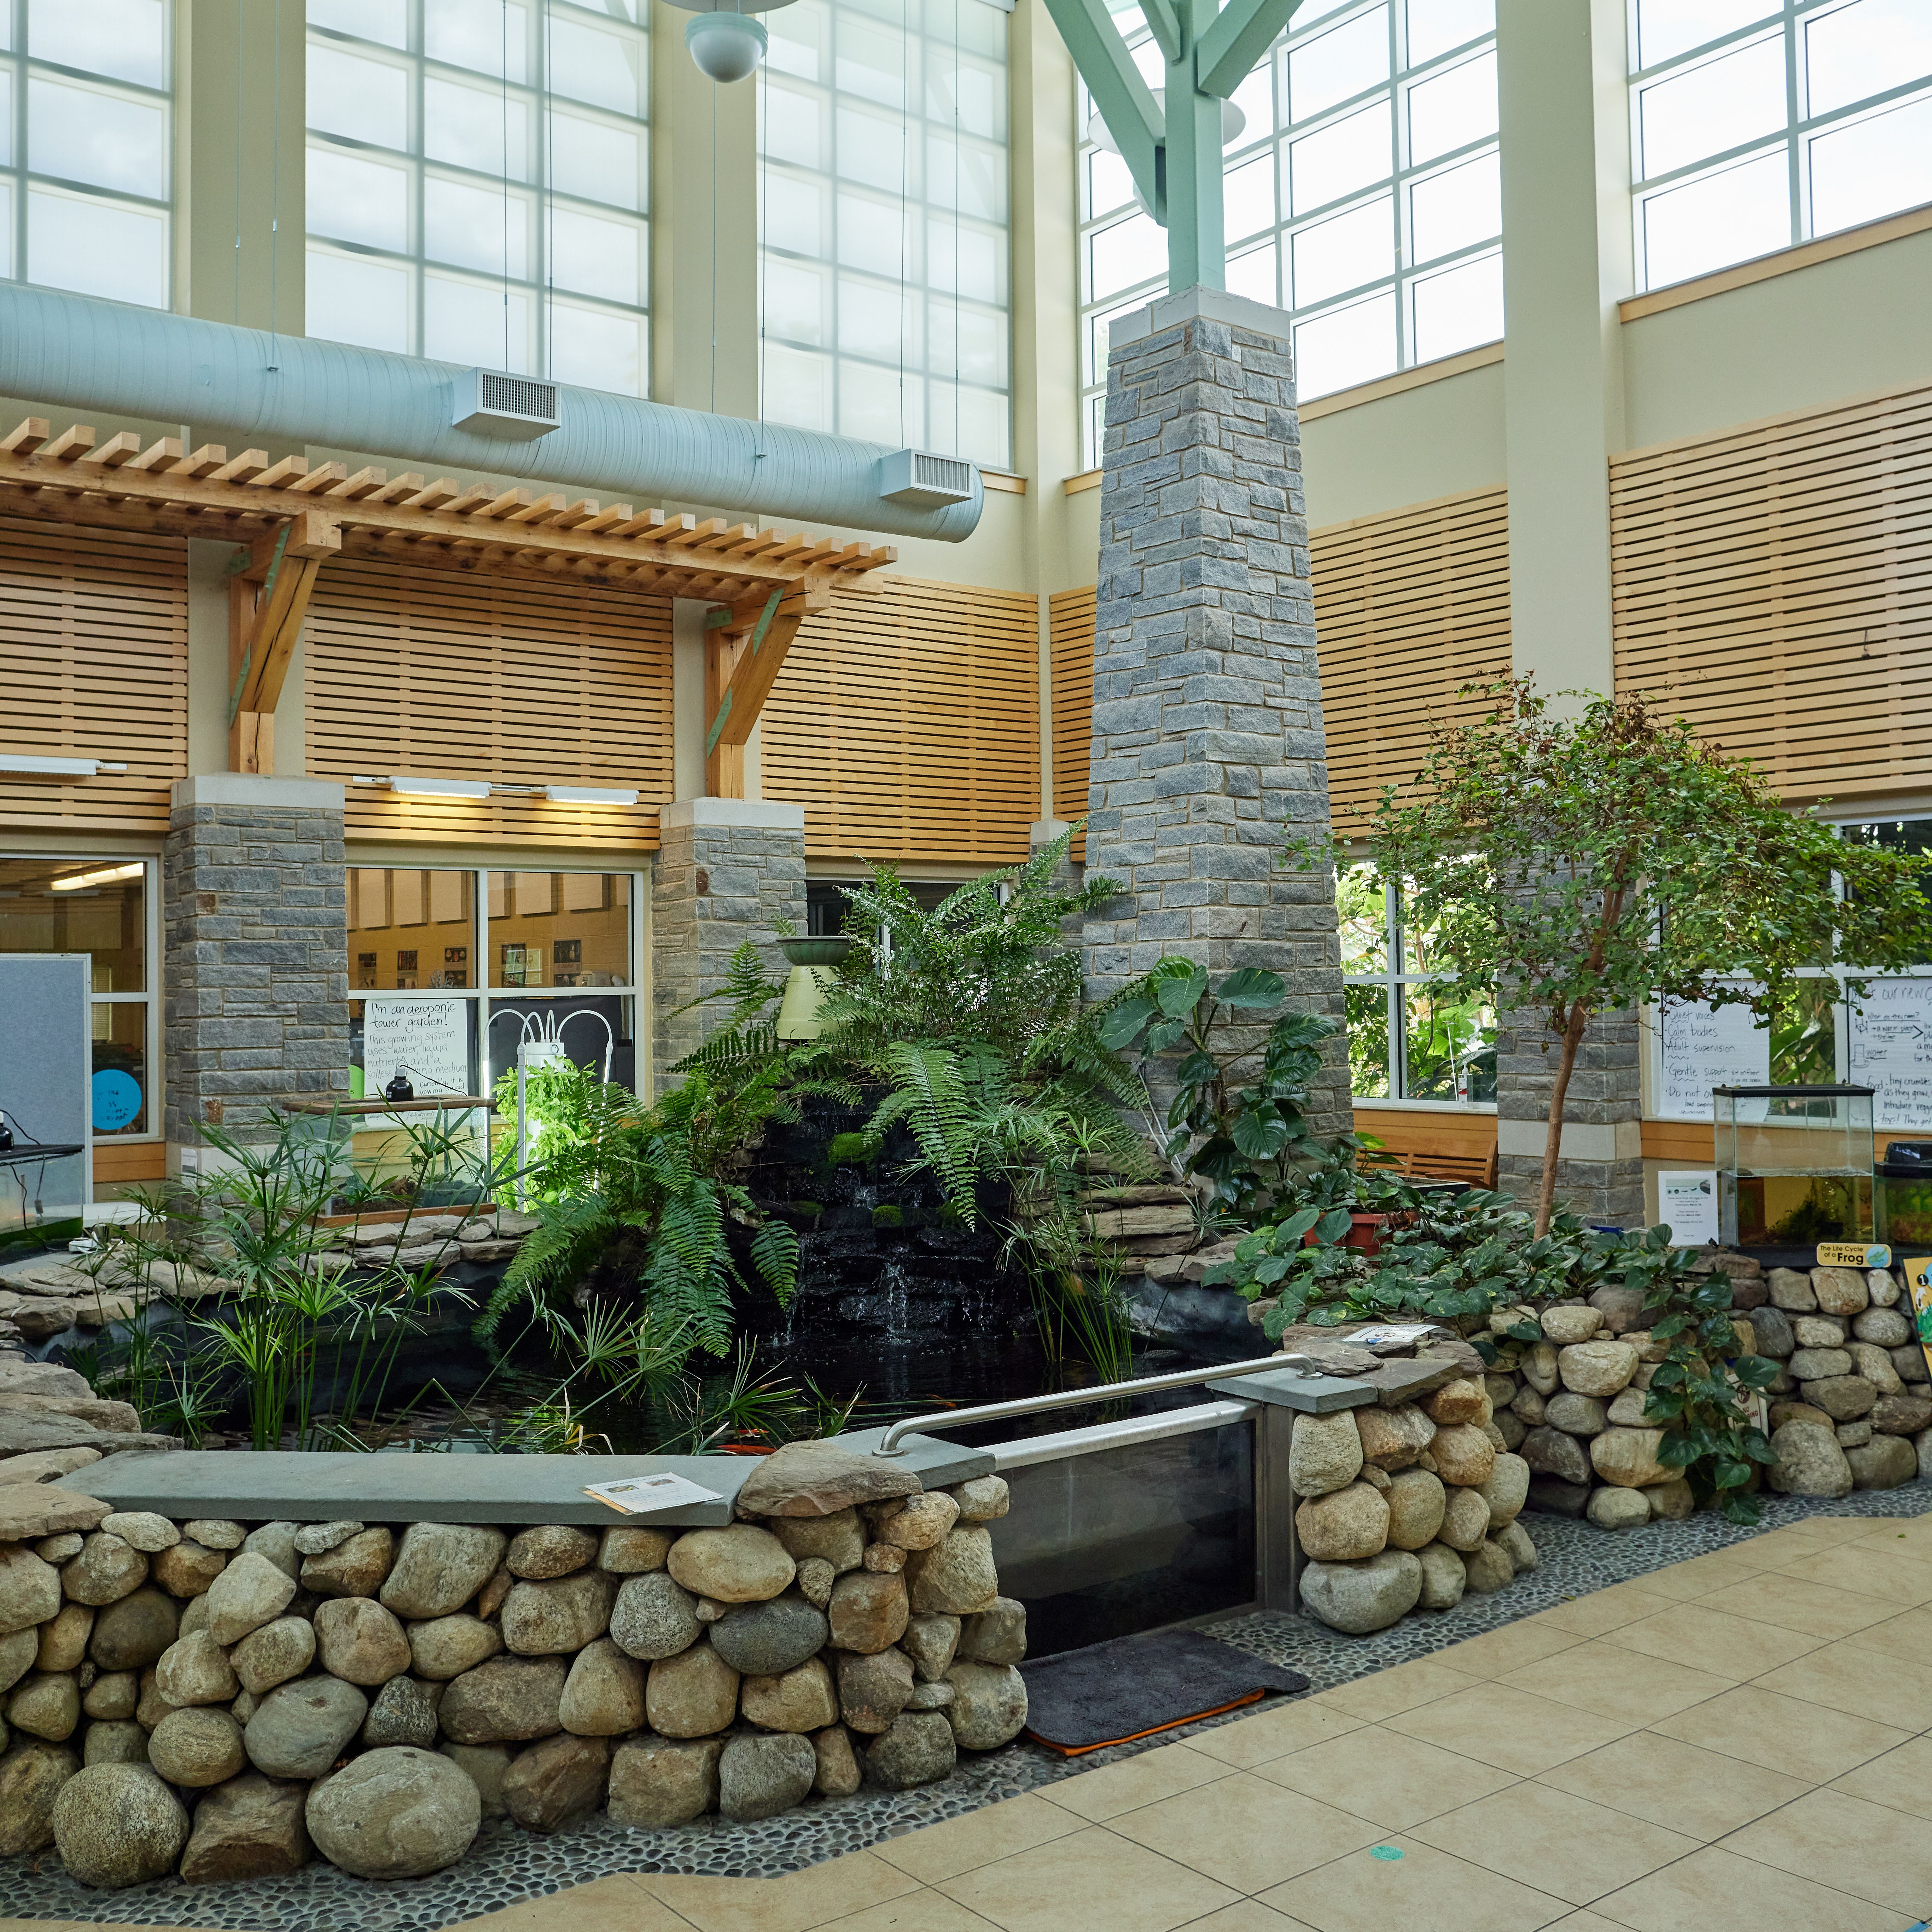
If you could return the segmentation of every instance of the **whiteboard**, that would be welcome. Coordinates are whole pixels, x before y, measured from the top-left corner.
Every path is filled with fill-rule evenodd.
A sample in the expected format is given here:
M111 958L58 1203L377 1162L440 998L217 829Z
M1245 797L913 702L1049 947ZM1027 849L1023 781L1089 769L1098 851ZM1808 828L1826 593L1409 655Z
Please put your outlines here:
M1877 1132L1921 1130L1932 1127L1932 977L1904 976L1874 980L1858 1002L1848 1004L1848 1078L1852 1083L1875 1088L1874 1124Z
M470 1001L459 999L370 998L364 1000L364 1064L365 1095L376 1100L399 1071L408 1080L418 1099L432 1099L440 1094L465 1095L470 1092Z
M1661 1073L1657 1118L1710 1123L1713 1120L1712 1089L1721 1086L1762 1086L1770 1083L1770 1034L1748 1006L1738 1004L1714 1008L1707 1002L1665 1001L1660 1013Z

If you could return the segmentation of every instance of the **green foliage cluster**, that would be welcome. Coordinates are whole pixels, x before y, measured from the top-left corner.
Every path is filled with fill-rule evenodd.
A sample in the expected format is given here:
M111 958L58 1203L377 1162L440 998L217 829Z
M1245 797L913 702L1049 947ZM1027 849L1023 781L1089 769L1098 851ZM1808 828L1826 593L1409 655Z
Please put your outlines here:
M1582 702L1563 716L1525 679L1470 688L1492 706L1474 722L1434 722L1423 767L1408 788L1388 788L1364 825L1340 827L1343 838L1366 836L1379 878L1402 886L1406 920L1432 938L1438 964L1454 977L1461 997L1540 1014L1558 1051L1550 1119L1558 1123L1578 1052L1596 1016L1654 1000L1748 1004L1766 1020L1792 1025L1803 970L1833 965L1844 996L1856 999L1876 974L1910 965L1932 951L1932 906L1921 889L1918 856L1843 838L1813 811L1789 812L1763 776L1638 695L1559 694ZM1539 1232L1552 1225L1558 1141L1552 1126L1536 1210Z
M1768 1387L1777 1364L1741 1348L1732 1324L1728 1278L1695 1273L1693 1252L1670 1246L1666 1228L1612 1232L1591 1228L1572 1214L1556 1213L1544 1232L1506 1196L1476 1190L1450 1196L1385 1180L1376 1184L1389 1216L1381 1251L1372 1256L1338 1245L1350 1226L1346 1212L1316 1199L1241 1238L1232 1258L1207 1274L1208 1284L1233 1286L1249 1300L1275 1297L1262 1326L1272 1341L1292 1326L1408 1320L1433 1321L1466 1336L1492 1361L1501 1348L1540 1340L1534 1312L1610 1285L1640 1292L1649 1334L1670 1347L1650 1379L1645 1417L1665 1431L1658 1460L1684 1472L1699 1501L1742 1522L1756 1521L1757 1512L1746 1490L1754 1466L1773 1460L1768 1441L1751 1418L1744 1399Z
M1297 1175L1319 1152L1301 1108L1320 1067L1325 1042L1340 1028L1326 1016L1282 1011L1286 987L1280 976L1266 969L1240 968L1212 989L1207 970L1194 961L1172 956L1107 1002L1098 1016L1098 1039L1108 1048L1134 1051L1144 1066L1160 1064L1177 1089L1164 1118L1163 1150L1175 1172L1205 1180L1214 1198L1245 1222L1262 1219L1276 1201L1293 1192ZM1271 1013L1258 1042L1250 1036Z

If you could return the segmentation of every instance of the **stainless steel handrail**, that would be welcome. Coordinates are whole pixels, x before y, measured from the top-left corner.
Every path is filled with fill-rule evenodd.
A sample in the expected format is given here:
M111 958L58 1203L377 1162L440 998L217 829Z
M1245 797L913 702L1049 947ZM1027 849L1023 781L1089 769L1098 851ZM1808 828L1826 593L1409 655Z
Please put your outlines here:
M969 1423L1001 1419L1171 1389L1198 1386L1212 1382L1276 1370L1315 1370L1318 1365L1306 1356L1284 1354L1213 1367L1173 1372L1158 1376L901 1419L886 1427L872 1454L877 1457L904 1456L900 1439L908 1434Z

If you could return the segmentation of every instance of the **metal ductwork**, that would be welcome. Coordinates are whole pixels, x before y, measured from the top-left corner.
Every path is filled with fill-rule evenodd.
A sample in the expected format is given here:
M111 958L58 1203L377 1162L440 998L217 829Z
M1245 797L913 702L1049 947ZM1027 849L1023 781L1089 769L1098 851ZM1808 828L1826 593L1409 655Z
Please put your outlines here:
M475 386L470 368L315 339L252 329L18 284L0 283L0 394L116 416L182 423L254 442L310 446L584 487L636 499L641 506L687 503L887 534L959 542L976 529L983 502L982 478L973 466L968 500L928 508L882 497L882 461L896 452L870 442L668 406L597 390L555 386L556 428L536 436L493 436L456 428L460 386Z

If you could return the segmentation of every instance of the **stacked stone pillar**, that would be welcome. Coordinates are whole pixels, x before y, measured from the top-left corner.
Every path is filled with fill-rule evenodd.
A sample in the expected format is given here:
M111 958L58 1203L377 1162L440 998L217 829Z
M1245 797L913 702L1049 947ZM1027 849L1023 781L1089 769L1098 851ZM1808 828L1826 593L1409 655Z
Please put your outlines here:
M350 1058L343 791L339 783L218 773L176 782L163 872L164 1010L167 1136L174 1159L201 1144L202 1126L213 1123L250 1142L272 1139L270 1110L299 1100L340 1100L348 1097Z
M1329 806L1288 319L1280 310L1198 287L1162 299L1112 327L1106 422L1086 868L1120 883L1121 894L1086 922L1083 946L1089 998L1101 1000L1168 953L1193 958L1217 980L1242 965L1280 973L1295 1007L1343 1018L1343 997L1332 877L1280 866L1284 845L1326 836ZM1339 1033L1310 1108L1316 1131L1334 1134L1351 1125L1345 1046Z
M1566 1096L1555 1199L1592 1222L1619 1226L1640 1226L1644 1219L1640 1024L1635 1012L1623 1010L1594 1016L1579 1052ZM1561 1045L1542 1013L1508 1009L1501 1014L1497 1046L1498 1186L1526 1205L1534 1202L1538 1190Z
M702 798L664 806L654 883L652 923L655 1075L659 1091L676 1082L668 1070L701 1044L728 1008L713 997L728 977L732 954L746 940L760 948L768 975L782 979L788 968L776 946L778 921L786 920L802 935L807 924L802 807L773 801Z

